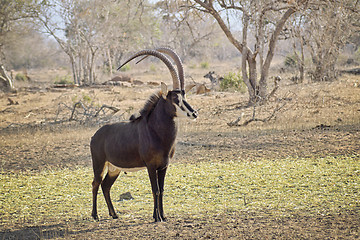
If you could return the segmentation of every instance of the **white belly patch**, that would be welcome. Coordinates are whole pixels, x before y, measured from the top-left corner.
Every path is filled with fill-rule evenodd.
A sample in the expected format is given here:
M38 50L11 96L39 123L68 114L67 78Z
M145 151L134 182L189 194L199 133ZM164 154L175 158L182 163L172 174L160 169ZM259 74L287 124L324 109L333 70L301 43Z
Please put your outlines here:
M146 167L142 167L128 168L124 168L118 167L109 162L106 163L107 171L109 174L110 175L118 175L121 171L128 172L135 172L141 170L146 169Z

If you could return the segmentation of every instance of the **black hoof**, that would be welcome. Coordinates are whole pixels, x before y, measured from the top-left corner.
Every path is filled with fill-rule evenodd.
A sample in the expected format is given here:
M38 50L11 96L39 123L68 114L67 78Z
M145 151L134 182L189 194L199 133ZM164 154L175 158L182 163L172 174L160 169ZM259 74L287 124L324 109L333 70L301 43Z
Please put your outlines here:
M118 219L118 217L119 216L115 215L111 217L114 219Z
M154 218L155 221L153 222L166 222L167 220L165 217L163 218Z

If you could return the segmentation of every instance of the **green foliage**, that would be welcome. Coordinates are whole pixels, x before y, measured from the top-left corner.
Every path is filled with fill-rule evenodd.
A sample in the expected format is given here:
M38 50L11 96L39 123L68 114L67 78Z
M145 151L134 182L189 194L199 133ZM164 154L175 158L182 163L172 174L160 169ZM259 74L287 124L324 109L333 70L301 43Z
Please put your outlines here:
M150 71L152 72L156 72L156 66L153 64L151 64L150 67Z
M166 179L165 204L166 214L172 216L197 215L202 214L206 215L243 210L254 211L261 209L279 217L291 214L307 213L320 214L335 213L358 210L360 194L359 190L360 174L360 165L359 156L333 157L306 159L280 159L276 161L261 160L249 162L236 159L222 162L206 159L206 161L190 164L176 164L170 165ZM91 167L70 169L55 169L38 172L27 171L19 172L0 171L0 200L1 204L0 213L0 221L3 226L14 224L21 226L39 225L55 221L89 221L92 203L91 184L93 177ZM122 217L125 221L135 215L142 215L151 219L153 199L146 170L122 175L112 187L113 204L117 211L126 212ZM102 194L98 194L98 209L100 218L109 218L106 205ZM135 200L125 201L117 201L120 194L129 191Z
M355 53L354 56L354 57L357 62L360 62L360 46Z
M209 63L206 61L200 63L200 67L203 69L208 69L209 67Z
M83 93L81 94L83 95L79 98L77 95L72 97L72 101L74 105L75 104L80 101L85 104L88 105L90 105L92 102L92 98L89 96Z
M129 64L125 64L124 66L120 68L120 71L123 72L129 71L131 68Z
M285 67L294 68L296 68L297 64L297 59L295 54L291 54L293 55L287 55L285 58L284 63Z
M82 96L83 103L84 102L88 104L90 104L92 101L91 97L83 93Z
M195 63L191 63L189 66L190 69L194 69L197 68L197 64Z
M25 74L21 73L17 73L15 77L16 80L19 81L25 81L29 80L27 76Z
M73 84L73 81L71 76L69 75L65 75L67 76L60 76L62 77L56 76L54 83L55 84Z
M232 72L228 72L230 73L225 74L220 84L220 89L224 91L231 90L238 91L242 93L246 92L246 86L242 79L240 72L236 73Z

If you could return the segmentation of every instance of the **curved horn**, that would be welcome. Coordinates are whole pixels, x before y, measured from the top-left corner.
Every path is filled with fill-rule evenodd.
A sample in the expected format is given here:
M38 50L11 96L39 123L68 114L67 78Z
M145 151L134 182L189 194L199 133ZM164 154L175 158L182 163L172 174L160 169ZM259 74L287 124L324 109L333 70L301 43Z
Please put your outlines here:
M147 55L151 55L156 57L160 59L168 68L171 74L173 81L173 89L180 89L179 82L179 78L177 73L175 69L169 60L165 55L158 51L154 50L143 50L136 53L120 66L117 70L118 70L123 66L132 60L140 56Z
M181 60L177 53L175 53L172 49L165 47L161 47L154 49L160 52L164 53L170 56L174 61L177 67L181 90L184 90L184 74L183 65Z
M155 50L163 53L168 55L172 58L175 63L177 67L181 90L184 90L184 73L183 66L182 62L180 58L172 49L165 47L158 47L160 48L156 48ZM136 64L137 64L148 57L149 56L146 56L136 62Z

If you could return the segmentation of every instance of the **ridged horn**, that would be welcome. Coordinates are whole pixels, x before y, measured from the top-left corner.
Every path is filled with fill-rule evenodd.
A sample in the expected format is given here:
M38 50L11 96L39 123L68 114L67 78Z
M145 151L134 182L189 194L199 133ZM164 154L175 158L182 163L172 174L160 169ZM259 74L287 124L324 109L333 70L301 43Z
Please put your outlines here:
M159 58L168 68L172 77L173 83L173 89L175 90L179 90L180 88L180 83L178 75L175 69L169 60L165 55L158 51L154 50L148 50L150 49L146 50L143 50L136 53L126 61L120 66L119 66L117 70L118 70L123 66L132 60L140 56L146 55L150 55Z
M165 47L158 47L160 48L156 48L155 50L163 53L168 55L172 58L175 63L177 67L181 90L184 90L184 73L183 66L182 62L180 58L172 49ZM145 56L136 62L136 64L137 64L147 58L149 56Z
M154 49L165 54L169 55L174 61L177 67L179 79L180 80L180 84L181 90L184 90L184 74L183 65L181 60L177 53L175 53L172 49L165 47L161 47Z

